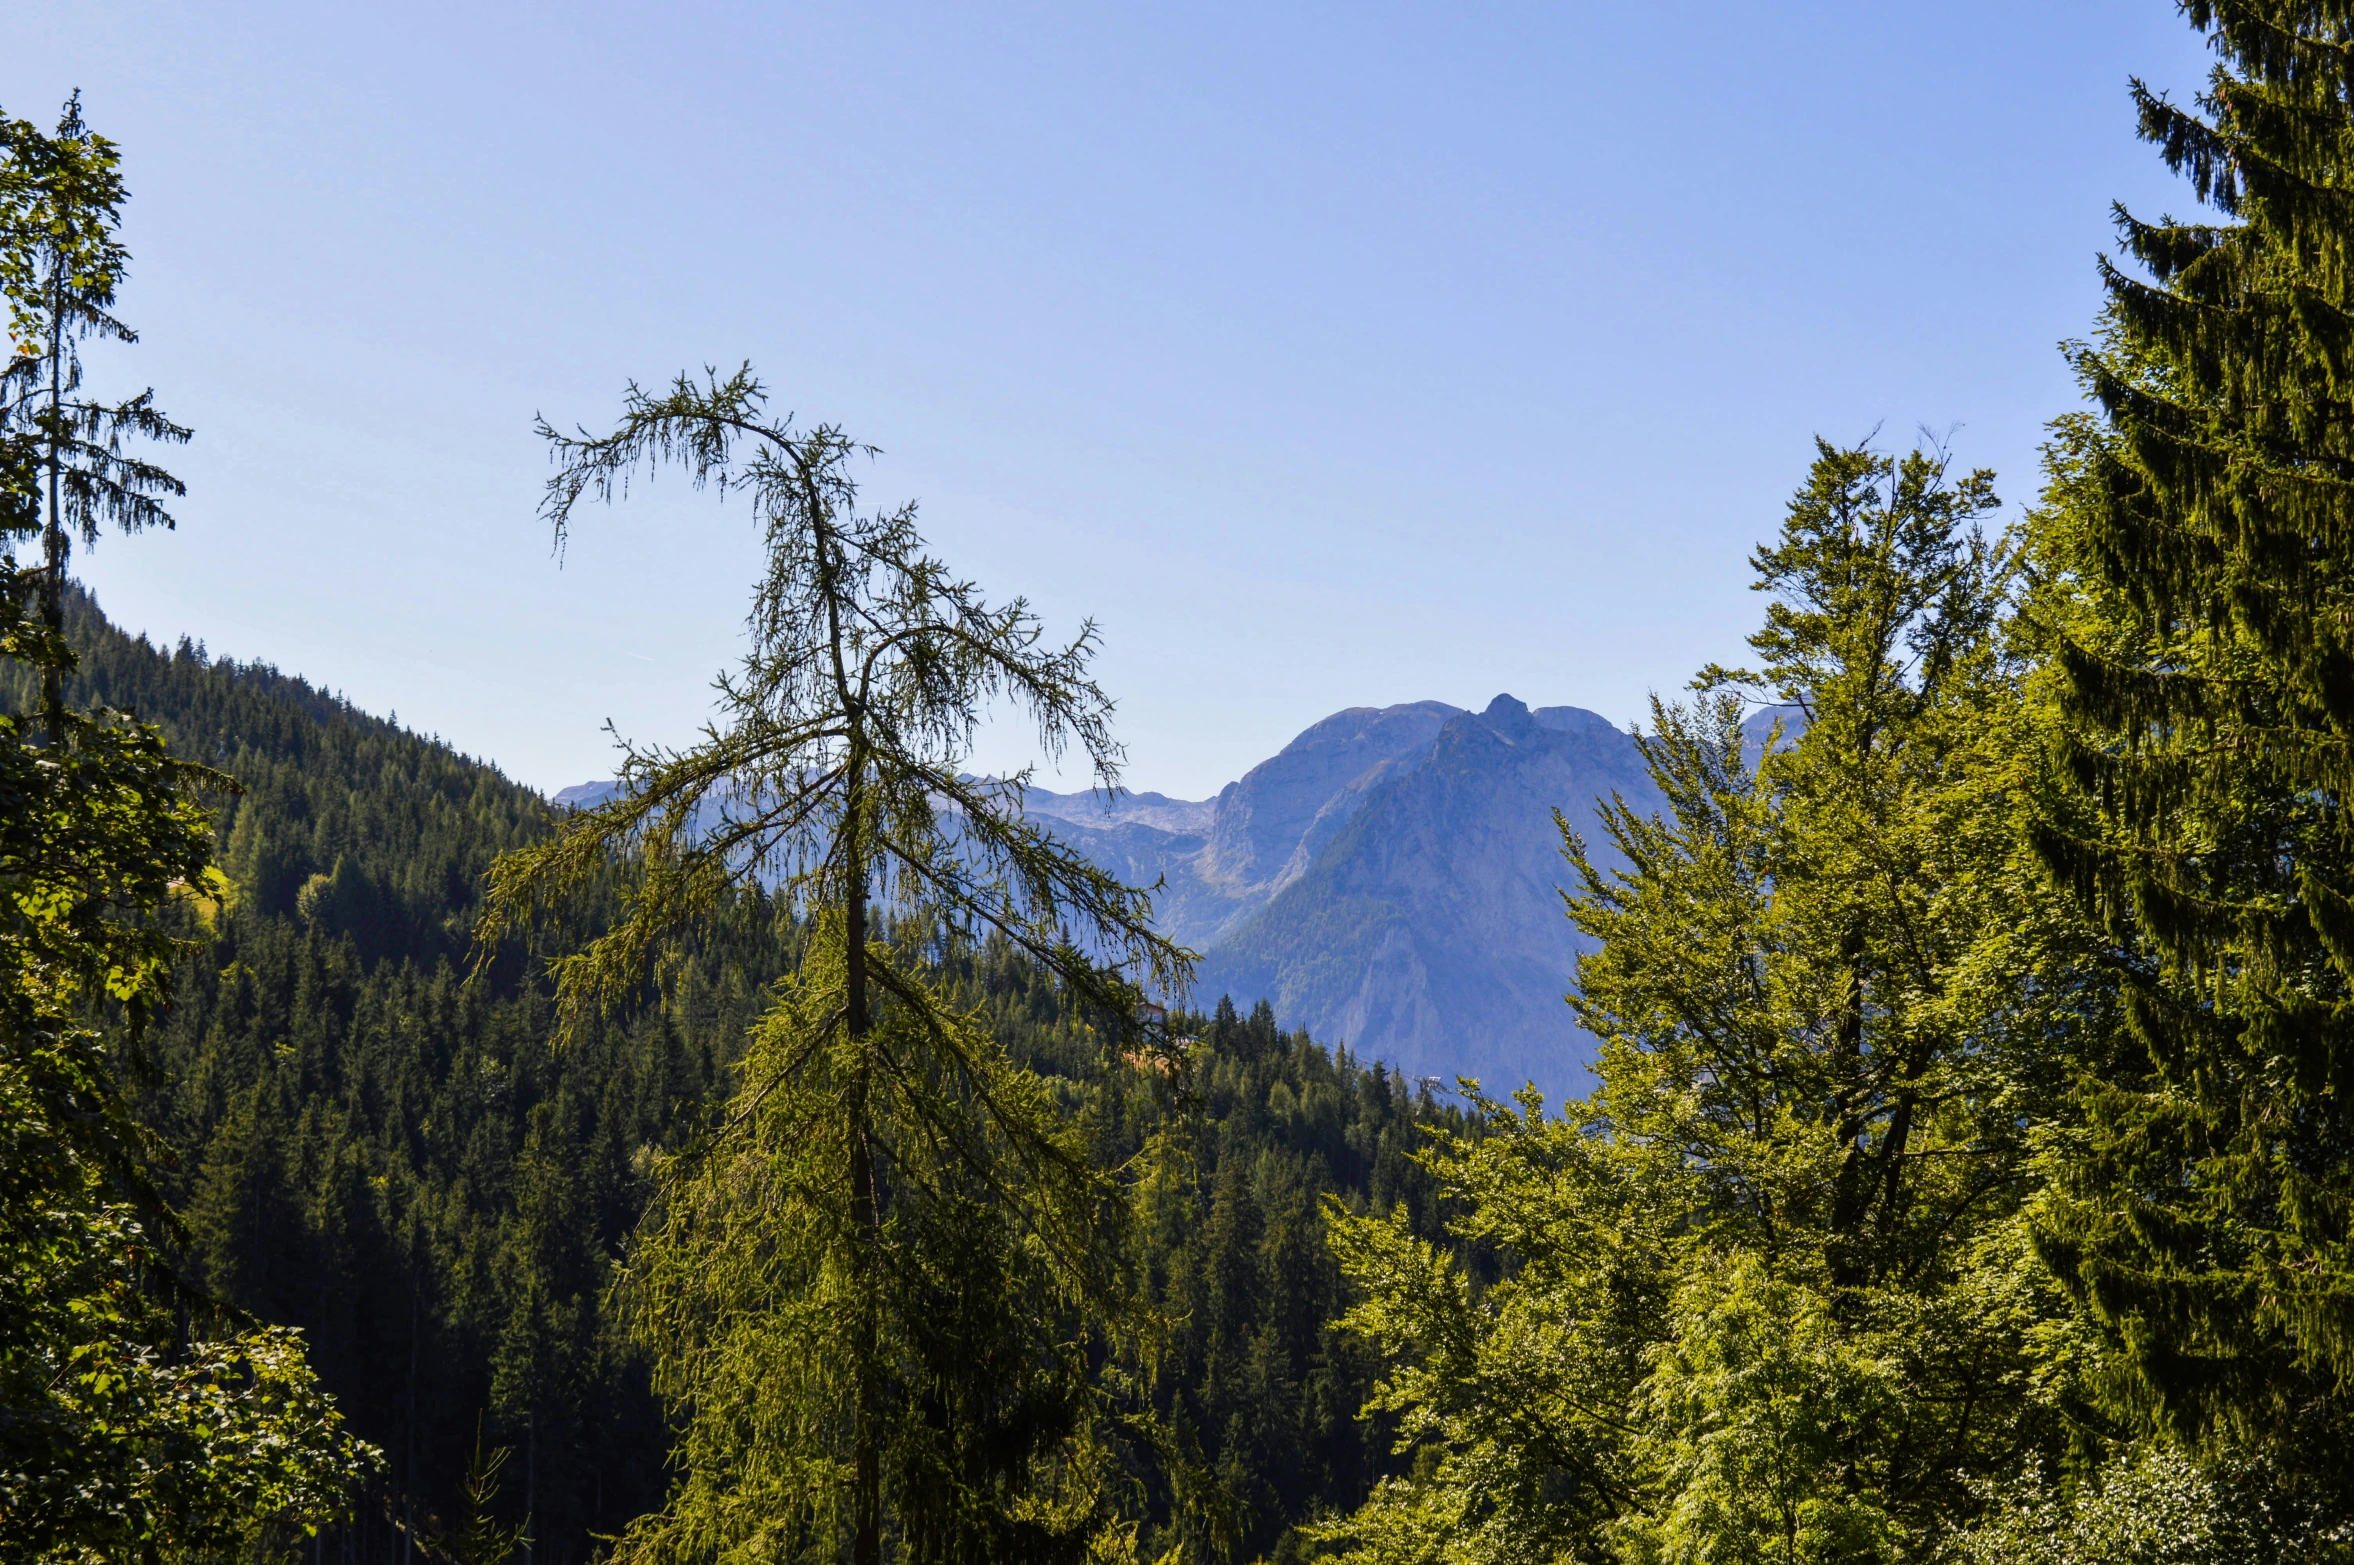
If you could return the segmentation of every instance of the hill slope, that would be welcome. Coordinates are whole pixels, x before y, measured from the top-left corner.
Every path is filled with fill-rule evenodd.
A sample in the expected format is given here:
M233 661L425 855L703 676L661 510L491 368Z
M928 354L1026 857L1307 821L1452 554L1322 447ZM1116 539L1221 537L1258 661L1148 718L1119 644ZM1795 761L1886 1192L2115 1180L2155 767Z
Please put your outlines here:
M83 660L69 696L128 708L163 727L176 752L229 770L244 792L218 800L220 841L240 894L193 935L210 937L180 975L179 1003L154 1026L138 1110L178 1155L163 1181L188 1222L183 1265L193 1280L259 1318L302 1328L324 1385L391 1464L353 1528L321 1544L322 1559L405 1559L404 1528L430 1539L450 1514L476 1435L513 1451L496 1509L512 1523L532 1504L538 1561L576 1565L664 1492L670 1434L605 1290L649 1193L652 1155L698 1129L733 1083L738 1040L795 947L794 932L754 899L701 941L670 995L556 1050L545 995L513 961L486 987L461 981L482 874L499 851L551 829L553 808L495 771L266 666L235 664L123 635L77 594L68 628ZM1176 1100L1157 1077L1107 1064L1049 982L1001 949L957 954L942 979L1082 1117L1106 1166L1126 1166L1149 1138L1166 1137L1188 1174L1156 1197L1136 1257L1154 1306L1176 1323L1145 1392L1244 1506L1241 1558L1276 1551L1293 1520L1353 1507L1394 1463L1388 1424L1357 1419L1377 1369L1363 1343L1333 1329L1341 1281L1322 1240L1326 1194L1359 1211L1406 1203L1423 1235L1444 1243L1427 1173L1411 1159L1427 1122L1463 1122L1387 1073L1276 1027L1271 1010L1182 1019L1200 1040L1192 1099ZM1145 1552L1208 1547L1155 1490ZM1196 823L1175 801L1123 801L1171 826ZM22 709L35 692L0 673L0 700Z

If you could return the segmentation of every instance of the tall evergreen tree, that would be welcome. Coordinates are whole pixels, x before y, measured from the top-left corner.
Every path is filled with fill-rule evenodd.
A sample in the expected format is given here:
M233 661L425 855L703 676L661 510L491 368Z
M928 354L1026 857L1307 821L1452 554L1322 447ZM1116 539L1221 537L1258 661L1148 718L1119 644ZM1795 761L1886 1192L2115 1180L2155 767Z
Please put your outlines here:
M184 493L184 486L161 466L126 449L128 438L184 444L191 433L158 410L151 389L117 402L98 401L85 390L80 344L93 337L133 343L137 334L112 312L130 257L117 236L125 193L117 146L85 125L78 91L65 105L54 134L0 114L0 294L8 301L10 344L6 365L0 365L0 439L10 440L33 469L42 543L41 612L52 634L62 633L64 585L73 540L91 543L106 522L128 531L173 523L162 501ZM53 667L45 675L44 718L53 731L62 732L61 673ZM22 527L28 519L21 508L9 520Z
M712 1560L740 1549L876 1565L891 1537L910 1558L1040 1558L1090 1548L1102 1525L1106 1475L1084 1418L1082 1316L1120 1310L1108 1269L1121 1251L1103 1226L1119 1206L1040 1083L925 981L917 950L880 937L878 906L912 930L993 931L1041 964L1102 1019L1124 1026L1138 995L1128 980L1181 981L1187 956L1151 931L1149 903L1023 817L1024 776L977 780L963 769L984 711L1001 699L1029 713L1050 756L1074 744L1105 787L1118 778L1109 702L1087 674L1095 631L1054 647L1023 600L996 607L924 551L912 508L861 513L851 465L864 451L836 429L767 418L764 390L748 369L650 394L631 386L620 426L603 437L540 426L558 464L544 509L562 541L583 499L612 500L637 472L677 462L694 483L749 495L768 549L742 669L719 680L721 719L685 751L627 748L617 796L496 868L484 941L523 929L627 858L623 910L615 927L553 964L560 1003L576 1018L619 1001L660 967L665 943L760 878L814 922L811 956L752 1039L739 1100L712 1143L672 1166L627 1278L657 1382L687 1422L673 1503L630 1534L639 1558Z
M2042 580L2031 618L2052 659L2057 771L2039 851L2105 930L2128 1021L2111 1048L2082 1057L2084 1127L2057 1145L2059 1184L2043 1236L2045 1252L2113 1335L2122 1406L2217 1445L2253 1446L2342 1488L2354 1358L2354 775L2354 177L2354 7L2330 0L2188 0L2181 9L2220 58L2198 103L2181 106L2135 83L2140 130L2214 214L2194 222L2116 214L2122 248L2141 273L2103 262L2106 313L2076 362L2098 413L2062 421L2036 543Z
M1503 1277L1486 1288L1437 1247L1376 1214L1336 1225L1335 1245L1364 1298L1348 1317L1395 1365L1376 1398L1419 1448L1414 1473L1323 1534L1361 1565L1421 1560L1862 1561L1928 1557L2026 1457L2066 1450L2068 1373L2038 1359L2037 1333L2064 1335L2065 1303L2028 1268L2018 1217L2032 1186L2029 1136L2041 1054L2084 1000L2049 896L2004 807L2019 702L1998 631L2010 584L2008 551L1977 527L1994 502L1989 474L1952 474L1937 450L1896 457L1823 445L1775 540L1753 557L1769 605L1755 673L1708 669L1695 705L1659 705L1641 748L1669 808L1650 817L1614 800L1601 819L1626 868L1603 869L1572 834L1570 916L1599 946L1580 960L1574 1007L1601 1043L1596 1092L1549 1120L1534 1097L1488 1108L1481 1137L1442 1140L1431 1165L1460 1206L1457 1234L1503 1253ZM1745 689L1791 717L1772 737L1745 726Z

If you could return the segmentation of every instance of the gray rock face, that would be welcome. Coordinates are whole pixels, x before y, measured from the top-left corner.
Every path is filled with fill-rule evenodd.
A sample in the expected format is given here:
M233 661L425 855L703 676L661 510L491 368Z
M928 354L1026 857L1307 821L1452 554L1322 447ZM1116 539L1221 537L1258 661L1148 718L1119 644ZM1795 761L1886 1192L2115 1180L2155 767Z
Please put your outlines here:
M1555 809L1600 849L1594 802L1617 792L1644 812L1661 804L1629 736L1596 714L1574 707L1529 708L1506 694L1474 714L1435 701L1342 711L1318 723L1211 801L1029 791L1025 807L1068 842L1131 884L1158 885L1154 914L1165 933L1202 954L1196 1001L1271 999L1282 1022L1419 1075L1478 1077L1490 1092L1508 1092L1532 1079L1552 1097L1584 1090L1592 1045L1565 1004L1580 943L1558 895L1567 879ZM594 801L594 783L558 796Z
M1563 997L1572 985L1578 938L1564 916L1559 890L1569 877L1552 811L1558 809L1593 842L1593 801L1617 792L1642 809L1657 801L1630 737L1595 715L1564 707L1535 713L1506 695L1478 714L1459 713L1444 724L1426 755L1378 769L1347 821L1300 874L1204 954L1202 991L1272 999L1280 1017L1419 1075L1473 1075L1498 1092L1532 1079L1555 1095L1580 1089L1592 1042L1576 1025Z
M1304 873L1314 851L1301 852L1310 837L1327 842L1362 801L1374 775L1396 764L1410 764L1426 755L1447 720L1462 714L1441 702L1418 702L1382 708L1350 708L1325 719L1303 732L1278 754L1220 792L1210 836L1205 876L1243 898L1260 891L1270 895Z

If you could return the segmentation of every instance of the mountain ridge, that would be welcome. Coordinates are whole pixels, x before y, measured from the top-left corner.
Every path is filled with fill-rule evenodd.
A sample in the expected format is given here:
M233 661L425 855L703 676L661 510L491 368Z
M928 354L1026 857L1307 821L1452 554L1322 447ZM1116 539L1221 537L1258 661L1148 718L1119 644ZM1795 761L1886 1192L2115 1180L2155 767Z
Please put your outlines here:
M1646 809L1657 801L1631 736L1581 708L1532 709L1501 694L1484 711L1450 716L1425 752L1384 762L1350 786L1361 795L1344 826L1316 848L1311 864L1204 953L1203 988L1270 998L1278 1011L1416 1075L1474 1076L1492 1090L1509 1091L1532 1079L1552 1094L1581 1090L1592 1045L1566 1004L1582 942L1564 917L1559 889L1569 881L1554 810L1589 833L1597 799L1615 793Z
M1497 1092L1534 1080L1552 1096L1581 1091L1593 1046L1566 1004L1582 942L1564 916L1559 889L1568 882L1555 809L1610 857L1593 815L1597 799L1616 793L1645 810L1659 803L1631 734L1583 707L1530 707L1506 693L1477 713L1432 700L1347 708L1321 719L1209 800L1028 788L1024 808L1066 842L1130 884L1157 886L1155 920L1168 936L1201 954L1195 999L1270 1000L1286 1026L1300 1026L1420 1077L1474 1076ZM563 790L557 803L593 803L613 787L605 782Z

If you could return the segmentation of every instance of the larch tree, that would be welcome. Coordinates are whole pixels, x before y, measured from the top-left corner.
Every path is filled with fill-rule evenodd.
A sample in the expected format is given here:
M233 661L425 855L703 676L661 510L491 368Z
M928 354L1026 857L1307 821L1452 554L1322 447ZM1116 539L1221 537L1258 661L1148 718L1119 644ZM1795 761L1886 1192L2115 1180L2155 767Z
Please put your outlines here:
M836 428L773 418L750 368L627 395L622 422L603 436L540 426L557 465L543 509L562 543L582 502L614 500L637 473L676 464L693 483L748 498L767 545L742 665L718 681L718 718L686 749L625 747L617 792L545 843L500 861L480 935L485 950L622 874L621 909L610 928L551 964L562 1012L577 1018L626 1000L694 928L758 884L808 928L807 956L751 1039L737 1097L707 1140L670 1162L621 1284L657 1382L683 1427L669 1506L630 1529L623 1553L642 1560L1058 1558L1116 1546L1113 1485L1085 1381L1088 1333L1128 1318L1117 1274L1121 1200L1039 1078L1015 1066L986 1030L941 1002L923 971L926 932L1000 934L1058 978L1074 1004L1124 1031L1145 985L1182 984L1190 958L1152 930L1150 901L1049 836L1022 813L1027 777L975 778L965 762L993 704L1026 713L1047 756L1074 746L1105 788L1119 776L1108 699L1088 675L1095 629L1054 645L1024 600L994 605L925 550L913 509L861 511L852 466L867 453Z
M2111 1046L2078 1059L2083 1124L2055 1144L2056 1187L2040 1241L2050 1261L2107 1329L2117 1362L2116 1405L2215 1452L2255 1452L2354 1503L2344 1479L2354 1357L2354 684L2354 89L2354 7L2328 0L2191 1L2180 8L2219 57L2203 96L2184 106L2135 83L2140 130L2207 208L2192 221L2116 214L2125 265L2102 263L2107 302L2096 339L2075 353L2094 411L2061 421L2051 452L2052 486L2038 519L2032 623L2050 660L2055 764L2038 850L2104 933L2126 1016Z

